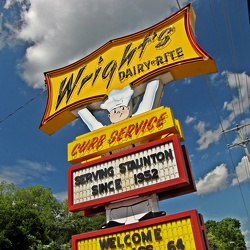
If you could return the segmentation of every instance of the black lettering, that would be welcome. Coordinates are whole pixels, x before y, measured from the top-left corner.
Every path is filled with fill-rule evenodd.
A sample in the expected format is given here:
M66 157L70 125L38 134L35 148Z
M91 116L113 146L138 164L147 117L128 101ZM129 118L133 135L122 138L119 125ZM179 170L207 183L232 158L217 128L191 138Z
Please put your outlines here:
M98 181L99 171L100 170L96 171L96 173L94 172L92 172L93 179L96 181L97 179Z
M163 152L158 152L156 155L158 161L161 162L165 160L165 156Z
M139 64L137 65L138 73L143 72L144 72L143 65L144 64Z
M65 86L65 84L67 80L67 77L61 82L58 96L55 110L57 110L58 107L62 101L65 95L67 95L66 98L66 104L67 104L78 82L86 66L83 66L78 72L77 76L74 82L72 85L73 81L74 74L71 74L71 76L69 80Z
M148 61L143 63L149 71L150 68L150 60L148 60Z
M132 236L132 242L135 244L137 244L141 242L141 237L139 233L134 233Z
M137 67L133 66L133 74L136 75L136 68Z
M121 182L122 184L121 178L117 179L115 181L115 189L118 190L122 189L122 187Z
M158 39L159 43L154 47L159 48L167 44L170 40L170 35L172 35L175 30L175 28L173 27L169 27L165 29L160 33L159 37L158 35Z
M155 64L156 62L157 66L161 66L159 65L163 64L163 57L161 56L157 56L155 60Z
M146 181L150 181L151 179L151 175L150 170L146 170L145 172L144 170L144 180Z
M150 35L151 34L149 34L145 36L143 41L138 47L138 49L141 49L139 56L140 59L143 54L147 44L151 42Z
M105 192L106 194L108 191L108 183L104 182L106 183L100 183L99 186L99 194L101 194Z
M108 168L108 176L110 177L114 176L114 170L113 166L112 166Z
M126 71L126 78L127 78L131 76L133 76L132 72L130 68L129 67Z
M169 241L167 245L167 249L170 250L176 250L176 248L174 244L174 241Z
M144 165L145 166L149 165L150 167L151 163L150 156L145 157L147 156L145 156L143 157Z
M153 158L153 163L156 164L156 154L151 154L150 156L152 160Z
M166 52L169 54L167 55L171 55L170 56L173 61L175 57L174 56L174 52L176 51L173 50L171 51Z
M115 242L116 238L114 237L108 239L109 243L109 247L112 248L116 248Z
M120 71L119 74L119 80L122 81L125 77L126 76L124 71Z
M96 69L94 77L92 82L92 86L93 86L101 70L101 67L97 68L99 69Z
M184 250L185 248L184 244L183 243L182 239L178 239L176 243L176 246L178 250Z
M130 62L132 59L136 51L136 48L135 48L129 52L130 48L132 44L131 42L130 44L128 44L125 48L123 56L118 70L120 70L122 66L123 66L126 61L127 61L127 67L130 63Z
M154 231L154 236L155 240L162 240L161 231L161 229L159 228L155 228Z
M87 173L86 176L86 184L88 181L92 182L92 174L91 173Z
M153 169L151 170L152 174L152 179L158 179L159 178L158 171L157 169Z
M120 239L120 237L117 237L117 247L119 248L123 248L124 246L124 244L121 244Z
M105 239L101 240L99 240L100 245L101 249L102 250L108 249L109 247L108 241Z
M164 151L167 162L169 159L173 160L174 158L172 152L172 151L170 148L167 152L167 150Z
M177 48L176 51L177 57L183 57L184 56L183 51L181 47Z
M143 246L141 246L137 249L140 250L145 250L147 249Z
M134 160L136 161L137 168L139 168L143 167L143 162L141 157L138 161L138 159Z
M99 178L99 179L103 179L103 178L107 177L107 169L105 168L106 169L102 169L98 170Z
M125 245L126 243L126 246L131 246L130 235L125 235L124 240Z
M121 173L123 174L126 173L126 164L125 163L121 163L119 166L120 172Z
M109 192L114 191L114 188L113 181L110 181L108 184L108 190Z
M87 75L86 78L85 76L81 82L81 85L78 91L77 95L79 95L79 93L80 93L82 88L85 84L87 82L92 78L93 73L89 74L91 75Z
M98 194L98 187L99 186L96 185L92 186L91 190L92 188L92 195L94 195L94 196Z
M142 241L145 242L152 241L152 237L151 230L148 230L146 235L144 231L141 232Z
M166 62L167 64L168 60L167 53L165 53L163 54L164 58L164 62Z
M144 174L143 173L139 173L137 174L138 182L139 183L145 182L144 181Z
M80 180L80 176L76 176L78 177L75 177L75 185L80 185L81 184Z
M108 77L109 77L108 82L106 88L108 88L111 80L115 71L117 67L117 62L114 60L113 60L109 62L104 69L102 75L102 79L104 79L104 80Z

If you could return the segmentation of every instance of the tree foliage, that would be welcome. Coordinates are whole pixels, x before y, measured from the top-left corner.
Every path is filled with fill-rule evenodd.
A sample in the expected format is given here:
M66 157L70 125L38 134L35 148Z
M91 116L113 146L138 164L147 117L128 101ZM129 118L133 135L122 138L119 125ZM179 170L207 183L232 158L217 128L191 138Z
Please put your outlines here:
M41 250L45 249L52 250L65 250L71 249L71 236L76 234L99 229L105 223L105 219L103 216L91 218L82 217L82 213L72 213L68 212L66 201L60 202L54 197L50 189L40 186L35 186L23 188L17 188L12 184L8 184L5 182L0 182L0 249L6 250L10 249L15 250L25 249L30 250Z
M0 250L10 250L67 250L71 249L71 236L74 235L99 229L105 222L105 216L89 218L82 216L82 212L74 213L68 212L67 205L67 201L61 202L54 197L50 189L40 186L35 186L22 188L18 188L11 184L0 182ZM217 222L210 220L205 223L207 231L207 235L211 250L246 250L244 238L240 230L240 222L236 219L226 218L221 221Z
M244 239L244 237L240 229L241 224L240 224L239 220L231 218L226 218L218 222L211 220L209 220L205 223L207 232L207 235L210 247L210 250L236 250L234 249L241 250L247 250L246 245Z

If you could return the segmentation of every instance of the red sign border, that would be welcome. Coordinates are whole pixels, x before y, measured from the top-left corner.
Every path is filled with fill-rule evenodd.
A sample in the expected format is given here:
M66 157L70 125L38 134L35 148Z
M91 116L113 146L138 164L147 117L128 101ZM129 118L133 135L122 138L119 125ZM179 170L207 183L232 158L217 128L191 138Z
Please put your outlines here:
M92 215L105 212L105 206L109 204L111 200L112 201L117 201L136 196L149 195L154 193L158 194L160 200L196 191L195 184L191 170L190 164L187 153L185 147L180 145L179 139L177 135L173 135L168 137L144 144L110 155L88 162L81 164L68 168L68 210L74 212L84 210L86 215ZM110 195L106 197L100 198L85 202L74 204L73 199L73 175L74 171L75 171L108 161L140 151L145 150L149 148L163 144L172 141L178 170L179 172L179 178L162 182L128 191L117 194Z
M78 250L77 242L82 240L105 236L109 235L137 229L145 227L154 226L161 224L165 222L169 222L178 220L183 219L190 218L191 222L196 249L203 250L210 250L206 234L206 232L204 223L203 216L195 210L190 210L186 211L173 214L164 216L143 221L131 224L123 225L114 227L85 233L72 236L72 250Z

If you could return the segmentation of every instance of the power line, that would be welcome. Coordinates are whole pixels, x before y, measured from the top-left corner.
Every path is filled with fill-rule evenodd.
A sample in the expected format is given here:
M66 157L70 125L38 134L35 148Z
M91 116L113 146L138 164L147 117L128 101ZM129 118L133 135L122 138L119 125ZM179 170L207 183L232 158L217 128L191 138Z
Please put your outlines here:
M237 143L235 143L231 145L228 144L227 147L230 148L237 146L243 146L244 150L250 164L250 155L247 148L246 144L250 141L250 138L246 137L248 138L244 139L242 134L241 129L245 127L250 125L250 124L245 124L247 125L241 125L243 126L236 125L236 127L225 131L222 131L222 133L225 133L237 130L238 135L241 141Z
M4 118L1 120L0 119L0 124L7 120L9 118L14 115L19 111L25 107L30 103L40 96L44 93L46 92L45 88L43 91L38 94L34 97L27 101L26 103L19 107L13 112L9 114Z
M229 42L230 46L230 52L233 64L237 69L237 67L236 58L234 49L234 45L232 41L232 34L231 34L229 18L228 19L228 14L224 14L227 13L227 9L224 5L224 9L222 6L224 12L223 14L226 27L226 28L230 30L230 31L226 30L227 32ZM228 149L231 161L235 170L238 183L245 210L248 220L249 221L250 221L250 217L248 211L245 198L244 197L242 189L238 175L236 171L236 166L234 163L232 155L230 150ZM221 43L219 38L219 34L217 28L214 15L213 10L211 3L211 0L209 0L210 8L212 15L215 29L218 42L219 42L220 48L220 52L222 57L222 61L226 71L226 65L224 60L224 56L223 56ZM239 77L237 80L235 73L234 75L236 84L239 89L239 95L238 99L239 105L239 110L243 112L244 113L243 99L240 87ZM212 92L208 83L207 79L205 77L206 81L206 84L208 88L216 113L222 129L222 133L224 131L222 122L220 118L218 110L216 106ZM232 110L234 115L234 119L236 120L236 116L240 113L237 114L235 110L234 103L233 101L231 102L232 106ZM231 95L231 100L233 100L231 89L229 85L229 80L227 85ZM227 137L226 139L225 133L223 133L226 144L229 145L227 142ZM226 16L227 18L228 21L226 21ZM241 109L242 106L242 111Z

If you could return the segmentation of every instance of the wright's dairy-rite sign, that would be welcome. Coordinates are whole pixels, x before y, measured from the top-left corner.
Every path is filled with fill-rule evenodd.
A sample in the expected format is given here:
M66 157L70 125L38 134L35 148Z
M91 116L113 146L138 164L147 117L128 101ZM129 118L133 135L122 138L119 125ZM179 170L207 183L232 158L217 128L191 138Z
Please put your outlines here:
M128 198L156 193L160 199L163 199L195 191L195 186L188 159L185 149L181 146L177 135L173 136L142 145L89 162L68 168L68 207L70 211L86 210L87 211L99 207L103 207L112 201L116 201Z
M214 60L205 52L200 48L196 41L194 36L195 14L191 5L188 5L168 18L142 31L120 38L115 39L110 41L86 57L72 64L59 69L53 70L45 73L45 77L48 90L48 96L46 108L39 128L48 134L53 133L70 122L77 118L73 111L83 106L95 103L102 102L113 89L121 89L129 85L135 88L145 82L153 78L158 78L165 84L170 81L192 76L210 73L217 71ZM168 81L165 79L168 74Z

